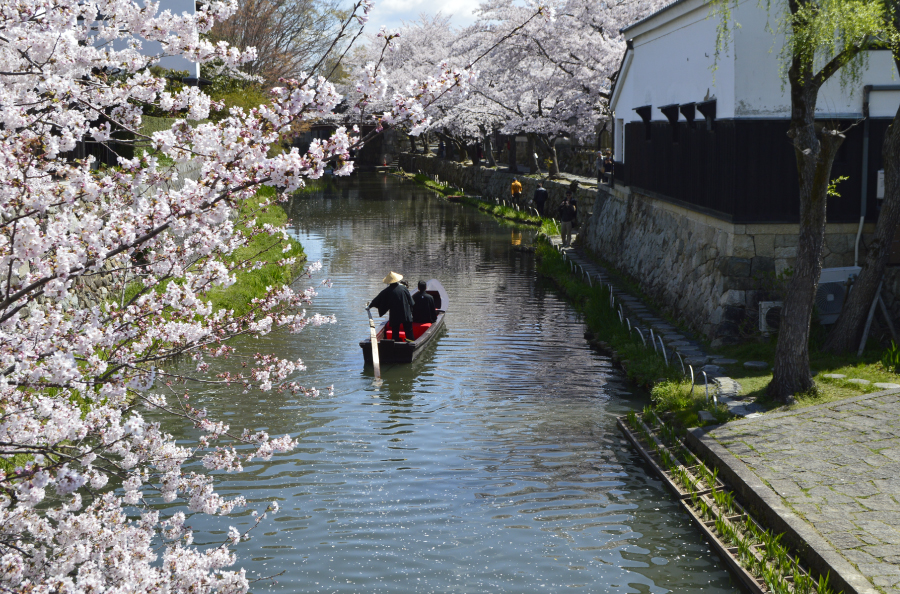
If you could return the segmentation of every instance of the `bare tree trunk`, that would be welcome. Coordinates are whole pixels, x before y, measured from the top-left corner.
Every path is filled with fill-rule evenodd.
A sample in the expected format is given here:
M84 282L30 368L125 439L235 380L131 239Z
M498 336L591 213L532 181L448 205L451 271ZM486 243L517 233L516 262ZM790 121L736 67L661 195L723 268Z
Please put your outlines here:
M887 131L883 145L883 159L885 170L885 196L876 226L874 240L869 244L867 254L860 273L838 320L829 334L823 349L836 353L852 352L858 348L870 307L874 300L888 260L895 230L900 221L900 107Z
M547 135L539 135L538 138L550 154L550 161L548 169L548 178L558 178L560 173L558 159L558 157L554 143Z
M518 173L516 154L517 153L515 136L508 136L508 142L509 146L508 151L508 171L515 174Z
M536 152L535 133L528 133L527 137L528 139L527 146L529 167L529 171L531 174L540 173L540 168Z
M798 59L791 69L792 118L790 132L795 149L799 178L800 218L797 259L784 301L773 370L773 378L767 389L769 396L781 402L791 402L795 394L815 388L809 366L809 344L810 322L823 261L826 212L826 201L833 160L844 137L836 132L816 127L815 110L818 87L807 77L799 75Z
M468 158L467 148L465 142L453 137L452 139L455 147L456 153L456 161L460 163L464 163Z
M408 138L410 142L411 151L414 155L417 151L416 143L415 141L415 137L410 135L406 137Z
M494 155L493 140L493 135L488 133L485 137L487 158L490 167L497 167L496 159Z

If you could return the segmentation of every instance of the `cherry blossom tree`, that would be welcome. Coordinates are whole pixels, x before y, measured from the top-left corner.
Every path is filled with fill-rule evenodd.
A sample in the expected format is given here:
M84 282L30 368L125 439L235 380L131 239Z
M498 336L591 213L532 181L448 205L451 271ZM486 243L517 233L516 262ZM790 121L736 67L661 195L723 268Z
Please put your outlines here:
M501 131L508 134L525 133L550 156L550 174L558 174L558 160L555 149L555 140L564 136L585 144L594 140L599 126L607 118L611 79L618 69L625 50L625 40L618 30L665 6L665 0L601 2L586 0L565 0L554 5L555 17L552 21L533 21L507 43L494 49L471 94L481 96L504 111L505 117ZM521 12L527 8L499 0L490 0L481 4L479 22L464 34L475 40L489 35L508 22L522 22Z
M307 75L279 82L267 103L251 110L234 108L212 123L207 116L223 109L195 86L167 92L166 81L149 70L161 57L141 53L144 42L159 42L165 53L235 69L256 57L253 48L241 50L205 39L213 24L236 11L235 0L213 0L199 4L195 14L160 13L158 3L126 0L18 0L0 7L0 409L0 590L22 592L99 592L104 591L245 592L249 584L232 548L245 536L232 527L220 545L197 547L185 522L191 513L226 515L246 501L219 497L208 473L184 467L196 461L207 471L238 471L248 459L266 459L295 447L294 439L233 429L190 405L185 380L160 363L178 354L192 359L197 381L237 384L248 390L288 390L313 396L318 392L295 381L304 364L261 353L244 356L227 343L238 335L261 336L280 327L293 332L333 320L305 311L316 291L271 286L244 314L212 307L205 296L210 289L234 284L236 271L252 265L231 256L258 232L287 237L286 229L255 225L253 212L239 217L240 207L262 186L276 187L282 197L332 167L339 176L353 171L349 151L366 141L354 130L340 127L330 139L314 141L308 150L269 156L268 147L295 123L326 117L343 98L324 77ZM377 127L402 126L414 134L428 127L428 105L469 84L471 73L444 65L385 102L386 83L376 63L357 84L356 106L383 101ZM144 419L147 410L173 415L202 433L196 445L179 444L155 422ZM140 150L118 157L113 167L71 155L85 141L115 149L131 142ZM176 115L170 128L150 135L141 133L142 111L149 106ZM358 0L331 47L344 47L346 32L367 20L370 0ZM208 360L217 357L237 358L239 372L208 376ZM85 284L101 280L116 297L93 302L85 297ZM180 179L179 170L188 162L199 171L195 179ZM182 505L163 514L152 504L154 500ZM278 509L274 503L259 518ZM123 142L121 131L136 139Z

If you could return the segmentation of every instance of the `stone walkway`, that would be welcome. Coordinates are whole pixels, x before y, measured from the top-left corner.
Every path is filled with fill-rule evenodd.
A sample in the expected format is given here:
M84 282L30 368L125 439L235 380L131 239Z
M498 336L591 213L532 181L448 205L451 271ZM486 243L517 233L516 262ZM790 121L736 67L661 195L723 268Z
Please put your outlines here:
M625 323L630 325L635 333L639 333L649 348L658 349L661 357L663 349L670 364L683 371L686 377L693 376L695 384L705 387L709 385L710 395L726 406L734 414L742 417L759 415L766 409L749 399L741 398L741 385L727 376L721 366L735 364L735 360L717 358L707 353L702 343L668 323L639 298L631 294L619 283L610 276L605 269L588 258L579 247L561 247L561 239L554 235L550 241L561 250L564 256L578 267L579 274L589 275L593 283L599 282L609 285L616 300L616 307L621 306ZM765 367L764 363L748 362L744 365L761 365Z
M735 475L728 482L752 499L758 496L757 506L770 510L769 525L811 548L812 556L838 576L848 589L844 592L900 594L900 392L895 390L866 395L789 412L768 414L759 418L740 420L707 430L696 430L692 433L700 447L706 448L722 471Z

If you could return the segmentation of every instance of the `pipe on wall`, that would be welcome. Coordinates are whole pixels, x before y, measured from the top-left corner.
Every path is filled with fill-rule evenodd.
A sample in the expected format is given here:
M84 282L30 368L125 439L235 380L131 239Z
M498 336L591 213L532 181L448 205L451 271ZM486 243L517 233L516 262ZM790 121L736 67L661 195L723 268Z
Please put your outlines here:
M863 88L863 104L862 109L863 121L863 139L861 185L860 220L854 247L854 266L859 266L859 248L867 210L868 172L869 147L870 114L869 103L871 92L884 91L900 91L900 85L865 85Z

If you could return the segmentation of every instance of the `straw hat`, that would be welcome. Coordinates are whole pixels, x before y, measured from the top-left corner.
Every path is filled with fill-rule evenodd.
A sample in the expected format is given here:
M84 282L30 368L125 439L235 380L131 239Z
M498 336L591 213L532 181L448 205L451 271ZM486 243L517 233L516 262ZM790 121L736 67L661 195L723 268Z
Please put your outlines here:
M391 284L396 283L403 279L403 276L395 272L391 271L389 275L388 275L382 280L386 284Z

